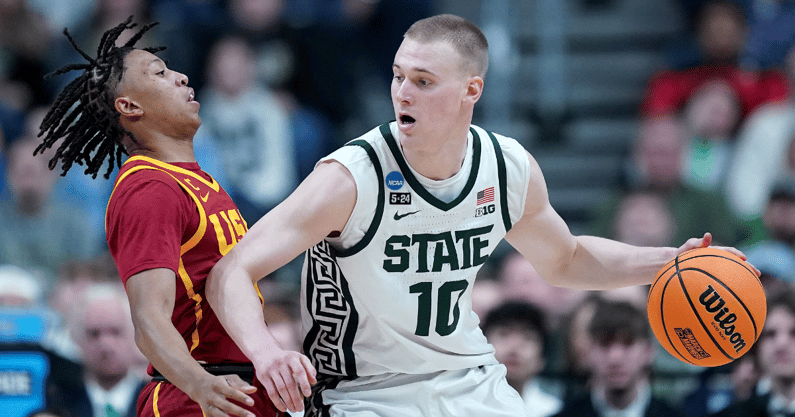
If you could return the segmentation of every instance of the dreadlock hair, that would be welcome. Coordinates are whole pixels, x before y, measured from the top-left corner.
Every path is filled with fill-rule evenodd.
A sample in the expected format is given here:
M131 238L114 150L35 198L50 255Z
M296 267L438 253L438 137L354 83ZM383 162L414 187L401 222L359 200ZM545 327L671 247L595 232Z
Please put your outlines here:
M73 163L86 166L85 174L96 177L105 160L109 156L109 165L104 177L109 178L115 165L121 166L122 155L127 153L122 143L125 136L138 143L132 133L123 128L119 120L120 115L114 108L115 93L124 73L124 59L133 49L134 44L158 22L142 26L134 36L120 48L115 43L124 30L136 28L131 15L126 21L107 31L102 35L97 51L96 58L92 58L79 47L66 28L63 32L73 47L88 63L67 65L46 76L45 79L75 70L83 70L82 74L72 81L61 91L40 125L38 136L44 135L43 142L34 150L34 155L41 153L63 138L49 164L49 169L55 169L60 159L62 163L62 176L66 175ZM142 48L151 53L162 51L165 47Z

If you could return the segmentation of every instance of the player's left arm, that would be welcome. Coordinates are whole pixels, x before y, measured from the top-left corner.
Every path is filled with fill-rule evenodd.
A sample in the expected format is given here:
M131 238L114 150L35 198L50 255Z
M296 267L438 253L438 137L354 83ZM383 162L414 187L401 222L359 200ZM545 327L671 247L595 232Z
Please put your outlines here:
M207 280L205 296L228 333L254 365L259 378L278 410L299 411L303 409L302 399L311 393L310 385L315 383L316 371L307 357L299 353L282 350L267 328L262 310L252 284L287 263L334 231L339 231L344 228L356 202L356 189L353 177L343 165L335 161L320 163L291 195L254 224L236 246L214 266Z
M702 238L692 238L679 247L639 247L604 238L592 236L574 236L564 221L551 205L543 175L535 159L528 153L530 164L530 177L523 215L506 236L506 240L530 262L548 283L557 286L593 290L601 290L626 286L650 284L661 267L679 254L691 249L711 245L711 235L707 233ZM744 254L733 248L723 248L731 251L745 260Z

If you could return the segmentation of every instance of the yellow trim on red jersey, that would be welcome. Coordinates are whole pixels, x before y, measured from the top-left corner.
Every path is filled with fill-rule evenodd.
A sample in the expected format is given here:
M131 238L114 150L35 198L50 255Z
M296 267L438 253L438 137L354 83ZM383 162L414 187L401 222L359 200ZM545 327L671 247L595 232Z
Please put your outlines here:
M161 168L174 171L189 176L198 180L207 185L212 189L217 192L220 190L220 185L211 175L212 182L208 181L201 176L191 171L159 160L144 156L137 155L129 158L125 163L125 164L140 160L150 163Z
M153 397L153 412L155 417L160 417L160 415L158 407L159 391L162 384L162 382L159 382L155 388L154 390Z
M130 174L143 169L151 169L161 171L172 177L186 192L194 202L199 213L200 222L196 231L190 239L180 247L180 255L178 271L178 275L180 279L185 287L187 295L195 302L194 308L196 319L196 326L191 336L192 344L189 350L192 353L194 349L198 346L200 341L198 329L203 315L201 307L202 297L194 291L192 281L185 268L182 257L186 252L193 248L199 243L206 232L207 226L207 218L205 210L199 199L188 186L166 170L171 169L181 173L185 173L198 178L205 184L210 185L208 182L192 172L146 157L136 156L124 163L134 159L155 163L159 167L154 167L146 165L141 165L131 168L125 172L118 178L114 187L114 192L119 183ZM213 178L213 182L216 186L215 191L218 191L218 184Z
M199 344L200 340L199 333L199 324L203 316L203 313L201 307L202 299L201 295L195 293L193 287L191 279L186 270L182 258L180 256L179 265L179 276L185 287L188 297L192 299L195 303L194 308L196 319L196 326L191 336L192 343L189 352L192 353Z

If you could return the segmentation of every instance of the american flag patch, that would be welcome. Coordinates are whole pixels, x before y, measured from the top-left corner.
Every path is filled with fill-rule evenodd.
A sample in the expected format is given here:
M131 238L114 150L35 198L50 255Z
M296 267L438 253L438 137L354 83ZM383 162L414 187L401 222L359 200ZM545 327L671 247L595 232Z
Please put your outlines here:
M494 187L490 187L477 193L477 205L488 203L494 201Z

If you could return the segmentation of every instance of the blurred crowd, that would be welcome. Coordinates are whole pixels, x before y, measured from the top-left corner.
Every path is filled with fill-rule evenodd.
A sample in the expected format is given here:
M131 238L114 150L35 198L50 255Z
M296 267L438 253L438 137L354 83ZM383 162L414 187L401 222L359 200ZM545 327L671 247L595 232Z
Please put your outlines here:
M62 33L64 26L80 47L91 52L102 32L133 15L138 23L160 22L144 46L168 46L160 54L170 67L188 75L201 107L202 126L196 137L197 160L229 191L249 226L291 192L323 155L372 127L393 118L388 94L392 57L410 23L443 10L429 0L0 0L0 331L0 408L13 406L20 416L131 416L148 364L134 344L126 297L104 240L104 214L114 177L91 179L78 167L63 177L48 167L49 154L34 157L39 124L56 91L70 81L69 75L44 79L45 74L81 60ZM757 401L795 410L793 396L782 395L780 379L795 380L795 88L795 0L678 0L689 29L671 43L666 64L650 78L638 112L637 129L620 183L611 199L594 202L590 233L637 245L679 246L688 238L711 232L717 244L739 247L760 270L770 303L768 324L752 352L724 367L703 369L684 364L663 350L650 333L645 313L648 288L638 287L596 293L550 287L525 259L502 245L482 270L473 290L473 307L510 380L538 416L664 416L749 415L735 409ZM300 350L297 304L298 270L291 265L260 281L268 324L286 348ZM24 363L24 372L5 371L8 364Z

